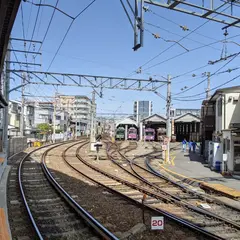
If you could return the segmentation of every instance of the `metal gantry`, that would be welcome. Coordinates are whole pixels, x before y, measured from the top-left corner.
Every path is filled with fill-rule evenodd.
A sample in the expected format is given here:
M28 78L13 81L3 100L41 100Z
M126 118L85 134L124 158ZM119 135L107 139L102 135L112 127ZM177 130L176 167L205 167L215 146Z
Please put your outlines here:
M152 5L153 5L175 11L181 12L190 15L221 23L225 25L222 29L226 29L230 27L240 27L240 19L239 14L234 14L233 10L235 6L236 7L240 7L240 2L236 0L195 0L197 1L189 0L133 0L134 1L126 0L120 0L122 6L133 29L134 33L134 43L133 50L135 51L141 47L143 47L144 21L144 12L148 12L148 6L143 5L146 3ZM183 31L188 30L187 26L183 26Z
M78 74L62 73L50 72L30 71L9 69L8 72L10 72L21 79L22 79L22 73L26 73L28 77L27 84L46 85L61 86L84 87L88 87L94 89L99 89L101 94L103 89L118 89L127 90L148 91L153 91L153 92L157 90L164 85L167 84L167 80L161 80L149 78L150 79L141 79L127 78L107 76L101 76Z

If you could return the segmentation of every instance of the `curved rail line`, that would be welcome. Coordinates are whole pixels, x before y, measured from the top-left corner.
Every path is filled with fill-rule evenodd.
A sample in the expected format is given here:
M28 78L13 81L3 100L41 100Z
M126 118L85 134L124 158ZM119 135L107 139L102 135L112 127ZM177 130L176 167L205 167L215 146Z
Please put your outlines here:
M31 154L44 148L49 147L42 155L41 160L41 164L42 170L46 179L50 183L53 188L53 191L57 191L60 195L62 204L66 204L72 208L75 212L77 216L76 224L79 224L79 221L83 222L84 226L89 224L94 231L93 237L94 236L100 237L104 239L111 240L117 240L118 238L116 237L103 226L78 204L61 186L54 178L49 170L46 165L46 161L45 159L49 151L62 145L68 144L72 142L63 142L65 143L60 143L44 146L40 148L34 150L27 154L21 161L19 165L18 173L18 177L19 185L22 197L30 219L33 226L39 239L41 240L45 239L44 237L44 233L42 233L38 224L38 219L33 215L36 215L36 212L32 212L32 208L29 203L30 200L28 199L27 194L28 190L23 186L23 177L24 165ZM79 144L79 142L74 144L72 145ZM91 235L93 232L91 229ZM48 194L53 194L52 192Z
M125 157L119 150L119 145L117 150L122 157L127 161L129 165L128 166L124 166L110 156L109 155L110 159L122 169L126 171L128 173L133 175L137 178L141 180L146 184L168 197L177 204L179 204L184 207L201 214L214 218L218 220L229 224L233 226L237 229L238 229L236 233L231 235L239 236L240 239L239 232L240 226L237 222L237 220L240 221L239 215L239 211L233 210L229 211L229 209L223 209L226 210L222 212L221 216L211 211L211 212L201 208L195 206L184 200L185 197L187 201L191 200L195 200L193 201L199 200L199 197L196 192L191 193L192 195L187 196L185 195L190 194L186 192L186 190L182 193L186 196L183 196L179 197L166 190L166 185L164 190L163 191L161 185L166 182L167 179L163 179L165 180L164 182L160 182L160 186L157 185L159 184L153 184L151 181L147 180L152 177L149 176L156 176L146 169L136 164L132 161ZM205 200L203 203L211 203L211 207L215 207L220 204L215 203L210 199L209 198L207 202L205 198ZM228 213L228 218L232 213L235 218L234 221L231 219L225 218L225 213ZM146 176L146 172L148 174L148 179L146 179L147 178L142 175L145 174ZM204 200L203 196L199 195L201 196L201 200ZM127 150L127 147L123 149ZM137 166L138 170L135 170ZM229 236L231 240L233 238ZM127 167L130 166L130 169ZM211 231L211 229L208 230ZM158 178L159 180L159 175ZM227 212L225 211L228 210Z
M148 208L164 215L192 229L196 230L201 233L213 239L233 239L233 237L239 236L240 231L238 225L234 223L227 223L222 218L210 216L212 217L204 216L209 214L206 212L198 209L198 212L201 212L205 220L201 223L201 218L199 223L193 223L169 212L159 208L152 206L148 204L143 205ZM121 195L130 200L134 200L134 197L130 198L126 193L122 192L115 187L111 187L107 186L103 183L97 180L85 173L86 169L81 169L84 165L88 167L96 172L100 173L108 178L112 179L130 188L136 190L136 194L143 193L148 195L152 197L152 200L156 199L163 203L172 203L172 199L169 198L161 194L158 194L148 189L139 186L123 179L122 179L104 171L85 160L80 156L79 152L82 147L88 143L86 143L76 149L76 156L83 164L80 169L75 167L69 162L65 159L68 165L81 174L92 181L106 188L111 191ZM224 230L229 232L225 234L226 238L222 237L217 232L219 227L224 229ZM216 231L213 231L214 226ZM212 229L206 229L211 227ZM138 199L138 203L140 202ZM179 204L173 203L177 205Z

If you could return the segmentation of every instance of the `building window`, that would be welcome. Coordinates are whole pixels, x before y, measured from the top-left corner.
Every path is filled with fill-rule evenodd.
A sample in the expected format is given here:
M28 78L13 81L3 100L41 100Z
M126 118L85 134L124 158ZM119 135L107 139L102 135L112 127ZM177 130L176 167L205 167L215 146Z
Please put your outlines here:
M56 116L56 120L61 120L61 116Z
M222 99L221 97L218 101L218 116L222 116Z

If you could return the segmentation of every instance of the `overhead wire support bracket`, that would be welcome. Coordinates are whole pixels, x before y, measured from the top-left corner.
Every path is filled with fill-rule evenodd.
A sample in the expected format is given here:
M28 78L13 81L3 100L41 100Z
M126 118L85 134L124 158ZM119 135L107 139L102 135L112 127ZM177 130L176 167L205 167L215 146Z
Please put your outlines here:
M143 21L144 13L144 0L134 0L135 2L135 4L134 9L131 4L128 0L126 0L126 1L133 15L134 21L132 21L129 13L123 1L124 0L120 0L121 4L128 19L133 29L134 33L134 43L133 50L136 51L141 47L143 47L143 43L144 27Z
M155 91L163 86L165 84L168 82L166 80L148 79L142 79L124 78L118 77L100 76L77 74L60 73L48 72L34 71L26 70L28 71L22 70L8 69L8 72L11 72L21 78L21 73L25 72L29 77L29 84L38 84L47 85L60 86L87 87L97 89L99 87L101 91L103 88L110 89L137 90L140 91ZM58 77L63 77L65 81L60 81ZM38 79L41 81L32 80L34 79ZM43 78L46 76L47 80ZM81 81L78 80L81 79ZM144 85L144 87L141 86Z
M30 65L39 66L43 66L40 64L25 62L11 61L6 61L6 63L20 64L23 65Z
M18 52L25 53L36 54L41 55L43 54L39 52L29 51L20 50L12 49L7 49L7 51Z
M29 42L38 43L42 44L42 41L31 40L18 38L10 38L10 40L18 41Z
M239 16L235 16L231 14L223 13L225 12L218 11L219 9L227 4L231 4L231 2L225 2L221 5L214 7L214 0L210 0L210 4L208 4L209 2L208 0L205 7L205 3L200 0L195 1L199 4L194 4L192 3L188 0L163 0L162 2L155 0L144 0L144 2L153 5L165 8L184 13L202 18L221 23L226 25L223 29L233 26L236 27L240 27L240 20ZM219 16L218 17L214 16L210 16L214 14ZM207 6L210 5L210 7Z

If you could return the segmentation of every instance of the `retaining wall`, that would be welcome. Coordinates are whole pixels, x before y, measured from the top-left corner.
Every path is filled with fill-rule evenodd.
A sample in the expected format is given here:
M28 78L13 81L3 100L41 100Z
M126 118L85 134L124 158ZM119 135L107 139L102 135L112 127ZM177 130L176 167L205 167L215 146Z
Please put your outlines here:
M8 154L9 157L16 153L21 152L19 151L24 151L27 147L27 137L13 137L9 139L9 143Z

